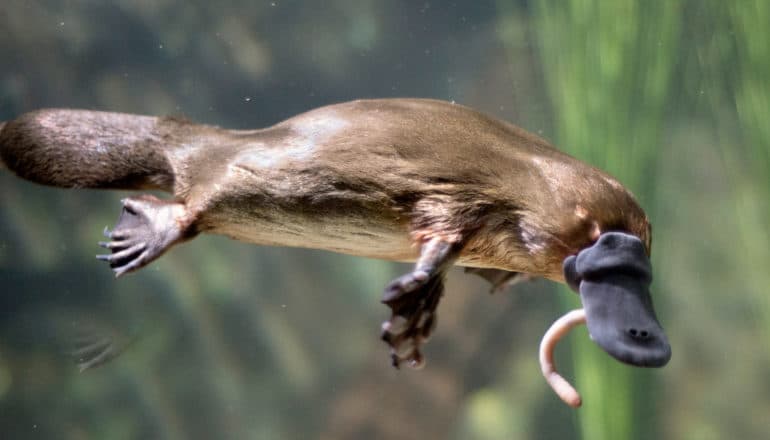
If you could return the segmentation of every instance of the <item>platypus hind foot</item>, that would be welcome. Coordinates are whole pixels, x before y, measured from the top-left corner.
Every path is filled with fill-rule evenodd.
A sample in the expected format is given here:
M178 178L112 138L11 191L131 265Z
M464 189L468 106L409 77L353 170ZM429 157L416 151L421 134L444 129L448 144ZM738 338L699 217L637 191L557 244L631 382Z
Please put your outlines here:
M144 195L122 200L123 209L113 231L105 227L104 235L113 241L99 242L100 246L111 250L112 254L97 255L98 259L108 262L117 276L140 269L160 256L174 244L190 238L196 234L191 229L192 220L186 207L180 203L162 200L150 195Z

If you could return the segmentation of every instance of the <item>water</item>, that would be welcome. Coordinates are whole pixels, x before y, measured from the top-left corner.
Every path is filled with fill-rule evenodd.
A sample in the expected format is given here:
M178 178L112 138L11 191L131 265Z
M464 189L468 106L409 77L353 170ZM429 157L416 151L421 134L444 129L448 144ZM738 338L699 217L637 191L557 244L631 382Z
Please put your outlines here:
M175 116L235 128L259 128L320 105L365 97L417 96L443 99L474 107L549 138L561 148L612 173L635 192L653 222L654 301L675 353L664 369L643 370L617 364L577 330L556 352L561 371L583 393L584 407L576 411L563 405L540 377L536 351L543 332L574 301L573 294L539 280L490 297L485 283L456 269L450 274L434 338L425 346L426 367L419 371L393 370L378 331L389 310L378 302L384 286L409 267L315 251L256 247L209 235L180 246L143 270L115 281L107 267L94 259L104 225L114 225L124 193L60 190L29 184L0 169L0 430L12 439L246 439L323 439L698 438L761 438L770 430L767 379L770 374L770 314L768 262L770 69L770 9L763 1L571 2L550 1L378 2L367 1L185 2L4 1L0 13L0 121L40 107L68 107ZM121 355L99 367L79 373L72 344L94 335L109 338Z

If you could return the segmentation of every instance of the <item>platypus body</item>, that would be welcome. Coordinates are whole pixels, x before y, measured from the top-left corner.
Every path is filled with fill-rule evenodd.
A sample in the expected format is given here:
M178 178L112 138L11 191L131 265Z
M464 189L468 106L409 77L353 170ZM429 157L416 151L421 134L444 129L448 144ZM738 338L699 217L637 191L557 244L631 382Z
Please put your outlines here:
M113 252L104 256L118 275L143 267L174 245L205 231L256 244L305 247L396 261L416 262L415 270L387 285L383 301L393 309L393 317L383 325L383 337L391 346L394 365L403 360L421 364L420 345L432 331L445 272L453 264L467 266L499 287L525 277L543 277L568 284L580 292L584 276L569 258L592 249L592 286L610 273L612 280L598 285L618 287L639 300L615 305L624 309L615 311L602 307L593 319L612 328L614 342L625 337L629 325L645 328L646 340L630 338L621 349L602 346L620 360L639 365L663 365L671 352L654 314L646 287L649 283L650 224L631 193L609 175L551 147L546 141L515 126L454 103L421 99L357 100L312 110L262 130L236 131L174 119L80 110L47 109L28 113L0 127L0 159L19 176L43 184L73 188L158 189L174 193L170 201L144 195L123 200L123 211L105 246ZM605 234L610 234L619 245L595 247ZM587 306L589 331L592 318Z

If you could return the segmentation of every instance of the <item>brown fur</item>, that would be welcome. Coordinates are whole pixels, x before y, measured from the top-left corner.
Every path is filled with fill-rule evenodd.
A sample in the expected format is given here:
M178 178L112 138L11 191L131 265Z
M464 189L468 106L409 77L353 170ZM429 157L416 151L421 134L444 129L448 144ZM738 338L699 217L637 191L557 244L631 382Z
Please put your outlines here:
M170 191L188 209L196 229L255 243L319 248L357 255L412 262L418 255L418 245L435 236L465 245L457 264L476 267L497 268L562 280L561 261L595 241L600 231L621 230L639 236L649 249L649 223L631 194L612 177L555 149L544 140L521 129L459 105L438 101L417 99L359 100L315 109L263 130L233 131L171 119L76 110L45 110L29 113L7 123L0 131L0 158L15 173L33 181L54 186L139 189L152 188Z

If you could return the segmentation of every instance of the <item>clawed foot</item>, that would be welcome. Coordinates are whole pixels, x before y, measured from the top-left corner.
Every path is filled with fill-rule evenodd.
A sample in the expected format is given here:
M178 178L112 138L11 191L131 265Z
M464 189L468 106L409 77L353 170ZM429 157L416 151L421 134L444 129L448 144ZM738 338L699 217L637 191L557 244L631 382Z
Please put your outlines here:
M134 198L122 199L123 209L113 231L105 228L104 235L112 241L98 243L101 247L111 250L112 254L97 255L98 259L108 262L117 276L140 269L163 254L171 245L183 239L189 227L189 222L184 221L186 211L184 205L173 202L164 201L151 196L142 196Z
M382 301L392 309L391 318L382 324L382 339L390 346L392 365L397 368L405 360L410 367L419 368L424 365L424 359L419 347L428 340L436 325L436 309L443 291L443 275L436 275L430 276L427 272L418 270L398 278L392 282L386 287Z

